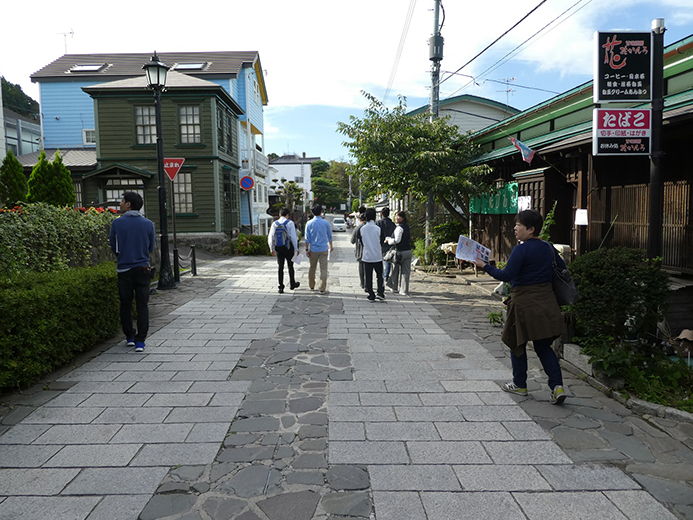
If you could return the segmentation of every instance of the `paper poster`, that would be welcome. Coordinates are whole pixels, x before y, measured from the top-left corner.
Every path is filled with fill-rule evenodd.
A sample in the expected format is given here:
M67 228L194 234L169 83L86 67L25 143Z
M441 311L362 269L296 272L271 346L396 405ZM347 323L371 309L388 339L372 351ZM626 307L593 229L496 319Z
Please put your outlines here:
M575 224L578 225L588 225L588 216L587 209L576 209Z
M483 246L477 242L467 237L460 235L458 242L456 254L456 258L472 262L479 258L488 263L490 259L491 250Z

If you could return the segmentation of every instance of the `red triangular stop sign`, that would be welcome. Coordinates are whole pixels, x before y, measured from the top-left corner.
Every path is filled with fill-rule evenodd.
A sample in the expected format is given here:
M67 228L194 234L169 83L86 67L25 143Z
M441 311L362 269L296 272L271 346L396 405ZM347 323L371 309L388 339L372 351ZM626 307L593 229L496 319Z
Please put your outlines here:
M164 169L169 178L173 181L181 168L185 160L184 158L164 158Z

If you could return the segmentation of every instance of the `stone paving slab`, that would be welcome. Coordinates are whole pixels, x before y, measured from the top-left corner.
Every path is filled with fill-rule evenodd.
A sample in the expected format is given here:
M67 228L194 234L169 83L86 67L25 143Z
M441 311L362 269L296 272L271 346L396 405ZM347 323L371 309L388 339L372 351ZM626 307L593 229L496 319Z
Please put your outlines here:
M118 338L75 370L61 373L51 388L17 400L15 411L0 424L0 517L18 510L26 519L51 507L79 520L134 518L270 520L291 520L503 518L658 519L693 518L693 506L686 502L692 488L686 465L693 463L693 434L669 418L642 418L566 373L569 400L561 407L552 406L536 356L530 351L529 398L502 393L499 384L510 377L508 356L485 315L499 304L486 290L468 284L453 286L413 274L411 297L389 294L385 303L369 304L360 290L348 237L339 237L330 264L329 294L308 291L306 268L298 268L299 290L276 295L276 259L237 257L213 264L196 279L185 279L177 290L153 296L152 328L145 355L137 355ZM22 510L21 495L36 497Z

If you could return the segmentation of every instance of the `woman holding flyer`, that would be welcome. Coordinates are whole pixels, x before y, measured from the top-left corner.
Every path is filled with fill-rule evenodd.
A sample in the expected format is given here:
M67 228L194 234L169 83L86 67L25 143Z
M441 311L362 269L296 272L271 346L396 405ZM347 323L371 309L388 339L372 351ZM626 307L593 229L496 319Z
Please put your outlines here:
M391 292L399 292L399 295L408 296L409 290L409 283L411 268L412 253L411 248L411 234L407 221L405 211L399 211L395 217L396 226L393 237L386 237L385 242L390 246L395 245L398 253L401 253L401 263L393 263L393 268L390 276L387 282L387 285Z
M539 212L532 210L525 210L518 213L515 219L514 235L520 243L513 250L504 269L500 270L487 264L484 260L477 258L474 263L497 280L511 283L511 292L507 310L507 318L502 335L502 341L510 348L513 373L513 380L502 385L504 391L527 397L527 360L526 345L528 341L532 341L536 352L548 377L548 383L551 390L550 400L552 404L560 404L565 400L566 396L563 386L562 373L557 357L551 346L553 340L561 335L563 328L560 311L552 287L554 251L552 245L537 238L543 226L543 219ZM559 256L557 262L559 266L565 268L563 260Z

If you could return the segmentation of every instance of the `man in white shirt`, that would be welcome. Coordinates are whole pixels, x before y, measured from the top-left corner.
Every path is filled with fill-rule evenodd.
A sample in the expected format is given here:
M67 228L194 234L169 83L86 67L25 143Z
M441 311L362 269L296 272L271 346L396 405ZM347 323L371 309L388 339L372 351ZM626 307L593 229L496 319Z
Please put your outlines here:
M374 208L368 208L365 213L367 223L360 228L360 233L363 245L362 261L365 273L365 290L368 292L368 301L385 300L384 291L383 266L382 259L382 246L383 242L382 229L375 224L376 212ZM373 290L373 274L374 270L376 274L377 286L377 295Z
M300 283L295 281L295 277L293 261L294 254L298 251L298 240L294 222L288 218L289 214L289 209L285 207L280 210L280 218L272 224L268 237L268 243L272 256L276 255L278 263L278 291L281 295L284 291L284 262L286 261L288 267L290 282L290 289L293 290L299 287Z

